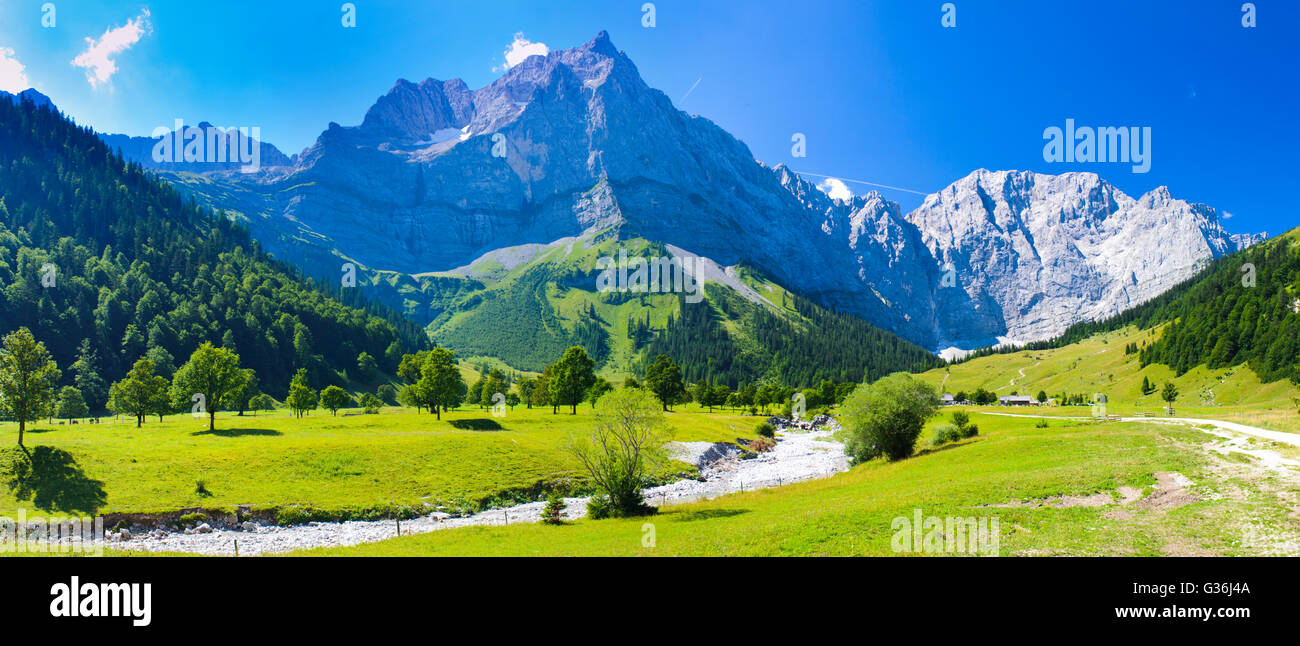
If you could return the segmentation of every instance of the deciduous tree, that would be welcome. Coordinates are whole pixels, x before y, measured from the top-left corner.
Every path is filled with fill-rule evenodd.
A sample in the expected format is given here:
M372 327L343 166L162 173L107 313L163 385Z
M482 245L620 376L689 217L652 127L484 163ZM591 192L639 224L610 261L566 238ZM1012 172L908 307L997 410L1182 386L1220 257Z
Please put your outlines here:
M244 386L247 374L240 369L238 355L228 349L215 347L210 342L205 342L191 354L190 359L177 371L172 384L172 392L192 402L195 394L203 395L202 402L209 417L209 430L215 430L215 414L225 404L227 396Z
M54 388L61 374L43 343L37 341L26 327L22 327L6 335L0 343L0 411L18 422L18 445L22 447L26 422L40 418L49 410L54 398Z

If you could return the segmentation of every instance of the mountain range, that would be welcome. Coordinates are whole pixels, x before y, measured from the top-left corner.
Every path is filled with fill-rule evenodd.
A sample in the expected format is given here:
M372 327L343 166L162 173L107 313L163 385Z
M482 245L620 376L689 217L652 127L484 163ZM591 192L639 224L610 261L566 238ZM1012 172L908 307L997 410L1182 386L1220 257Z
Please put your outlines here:
M740 141L709 120L677 110L665 94L645 84L633 62L602 33L581 46L526 59L486 86L472 91L462 80L399 81L368 110L357 127L331 123L312 146L292 157L264 147L263 170L249 174L226 168L162 168L140 159L150 140L109 135L104 139L205 203L242 220L268 251L316 276L338 277L342 262L357 264L374 295L400 308L437 335L449 311L463 311L476 293L491 286L474 276L489 265L507 273L566 240L644 240L707 259L717 270L711 282L757 303L733 278L747 271L829 310L852 314L926 348L947 353L1005 342L1021 343L1050 338L1078 321L1103 318L1142 303L1196 272L1209 261L1261 241L1265 235L1230 235L1215 208L1175 199L1164 186L1131 198L1094 173L1045 174L1012 170L977 170L932 194L908 214L876 192L846 200L834 199L787 167L765 165Z

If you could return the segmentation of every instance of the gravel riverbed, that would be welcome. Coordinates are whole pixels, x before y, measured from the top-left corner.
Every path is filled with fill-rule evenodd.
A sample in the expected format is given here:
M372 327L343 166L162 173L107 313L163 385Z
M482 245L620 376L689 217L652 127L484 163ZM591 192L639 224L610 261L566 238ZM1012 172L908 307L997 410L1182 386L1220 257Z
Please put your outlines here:
M810 431L778 424L776 448L749 459L741 459L741 451L731 444L705 442L675 443L671 446L680 460L697 465L703 480L686 479L645 490L647 503L660 506L706 499L735 492L779 486L794 482L826 477L849 468L843 445L829 438L837 427L833 420ZM251 555L265 554L320 547L343 546L395 538L399 524L394 520L374 521L324 522L290 526L244 524L239 530L204 527L189 533L155 529L110 542L117 549L184 552L214 555L235 555ZM399 523L402 536L467 526L539 522L545 502L533 502L456 518L438 512ZM566 498L565 518L573 520L585 517L587 498Z

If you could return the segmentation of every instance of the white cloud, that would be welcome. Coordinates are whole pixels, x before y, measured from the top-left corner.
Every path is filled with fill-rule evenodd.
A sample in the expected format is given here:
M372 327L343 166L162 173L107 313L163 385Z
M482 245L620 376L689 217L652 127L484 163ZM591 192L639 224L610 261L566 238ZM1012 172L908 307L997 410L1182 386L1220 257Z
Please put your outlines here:
M1222 214L1223 219L1230 219L1235 216L1230 212L1224 211Z
M827 178L817 185L817 188L821 190L833 199L840 200L852 200L853 194L843 181L833 178Z
M73 66L85 68L87 79L94 88L106 83L119 68L111 57L128 49L151 30L149 9L145 8L138 17L129 20L121 27L107 29L98 40L86 37L87 49L71 61Z
M0 90L15 94L31 87L25 74L23 64L14 57L14 50L10 48L0 47Z
M510 46L504 51L506 62L504 66L494 67L494 71L503 71L517 65L532 56L546 56L549 52L549 48L543 43L534 43L525 38L522 32L514 34L514 39Z

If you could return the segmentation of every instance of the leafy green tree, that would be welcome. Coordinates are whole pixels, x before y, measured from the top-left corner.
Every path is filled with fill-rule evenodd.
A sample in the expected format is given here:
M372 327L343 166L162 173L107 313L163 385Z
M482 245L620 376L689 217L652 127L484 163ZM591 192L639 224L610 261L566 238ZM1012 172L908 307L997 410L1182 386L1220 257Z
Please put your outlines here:
M737 402L740 406L748 408L756 405L757 391L757 386L751 382L737 391Z
M780 385L774 382L768 381L759 386L755 398L755 403L761 406L765 413L769 406L783 403L783 390Z
M486 379L486 374L481 374L473 385L468 388L465 403L469 405L481 405L482 401L482 394Z
M613 385L606 379L602 378L596 378L592 385L587 389L586 400L590 402L593 408L601 396L613 389Z
M418 382L420 378L421 369L428 355L428 351L420 351L413 354L407 354L402 356L396 373L405 380L407 384L414 384Z
M872 384L859 386L843 403L842 420L849 433L846 451L856 464L882 455L891 460L899 460L912 455L917 438L926 422L939 406L939 397L932 386L905 373L897 373L883 378Z
M1167 382L1164 386L1161 393L1161 397L1168 405L1172 410L1172 404L1176 401L1179 396L1179 390L1173 382Z
M384 402L375 395L370 393L365 393L361 398L360 403L364 413L371 414L378 413L383 406Z
M829 406L835 403L836 390L836 386L835 382L829 379L825 379L815 388L818 392L818 406Z
M146 340L144 335L134 323L128 324L123 336L122 345L122 356L127 359L137 358L143 355L146 348Z
M641 388L641 383L633 376L629 375L624 378L623 387L626 388Z
M1042 403L1046 402L1048 398L1046 392L1043 390L1039 390L1036 396L1036 401Z
M712 397L711 399L712 387L707 381L699 381L688 390L692 395L693 399L702 406L707 406L712 411Z
M209 430L215 430L215 415L226 402L228 396L244 387L248 375L240 368L238 355L228 349L216 347L206 341L194 351L185 365L178 369L172 383L172 392L193 402L193 395L198 394L203 396L202 402L209 417Z
M99 410L105 407L108 395L108 387L99 371L99 357L89 339L83 339L78 347L77 360L71 365L71 369L74 374L74 384L82 394L90 410Z
M559 361L554 366L548 385L551 401L556 405L571 405L571 414L576 414L576 405L582 401L588 390L595 381L594 362L581 346L573 346L567 349Z
M858 384L850 382L845 382L837 385L836 388L836 398L835 400L837 404L842 404L852 392Z
M659 354L652 364L646 368L645 385L651 390L661 403L664 411L668 411L670 405L679 401L685 394L685 389L679 368L668 355Z
M152 346L146 352L144 356L155 362L155 370L157 374L165 378L173 377L176 369L174 356L163 347L159 346Z
M429 351L425 361L420 370L421 377L414 387L414 396L439 418L443 408L450 409L460 405L466 395L468 390L456 364L453 352L444 348L435 348Z
M16 420L19 426L18 445L22 447L26 422L41 418L53 403L55 386L60 377L61 373L43 343L37 341L27 327L22 327L4 336L0 344L0 412Z
M533 394L537 386L537 379L532 377L524 377L519 379L517 385L518 395L521 402L525 403L526 407L531 409L533 404L532 399Z
M721 407L726 405L732 394L729 388L723 384L714 385L710 395L713 405Z
M385 404L393 404L397 403L397 390L390 384L381 384L376 390L376 396Z
M365 383L372 383L377 379L379 371L377 363L373 356L363 350L358 356L357 361L359 379Z
M64 386L59 392L58 403L56 409L56 416L64 419L70 421L75 418L81 418L87 416L89 411L80 391L76 388L72 386Z
M512 410L516 406L522 401L520 395L514 392L506 394L506 403L508 407Z
M331 411L332 415L336 416L338 410L352 405L355 403L350 395L343 389L336 385L329 385L320 393L320 402L321 406Z
M237 388L229 393L226 398L225 408L239 411L238 415L242 416L249 405L250 400L260 393L260 384L255 371L246 368L242 370L245 376L243 383Z
M481 407L486 408L495 404L494 398L499 392L503 397L510 388L506 382L504 373L498 369L492 369L487 374L479 393L479 403Z
M308 366L313 364L313 338L310 329L305 325L300 322L295 325L295 330L293 340L293 347L298 366L303 367Z
M638 515L654 511L644 501L641 491L647 476L668 459L664 444L672 437L662 411L662 403L646 390L625 388L608 392L598 400L595 411L595 427L590 435L580 438L570 437L569 448L587 473L597 492L588 505L588 513L593 518Z
M152 360L139 358L123 379L113 384L110 388L108 408L116 414L129 414L135 416L139 428L146 415L157 412L164 404L159 402L166 402L169 386L166 379L154 374L156 368Z
M546 407L544 406L553 405L553 413L556 412L550 396L549 383L552 372L552 366L547 366L543 372L537 379L530 398L531 406Z
M317 393L309 386L305 369L299 369L291 381L288 393L285 402L295 416L299 418L303 417L307 412L316 408L318 403Z
M423 405L419 402L419 398L416 394L416 389L414 385L405 385L398 391L397 400L402 406L413 407L417 408L417 413L421 410Z

